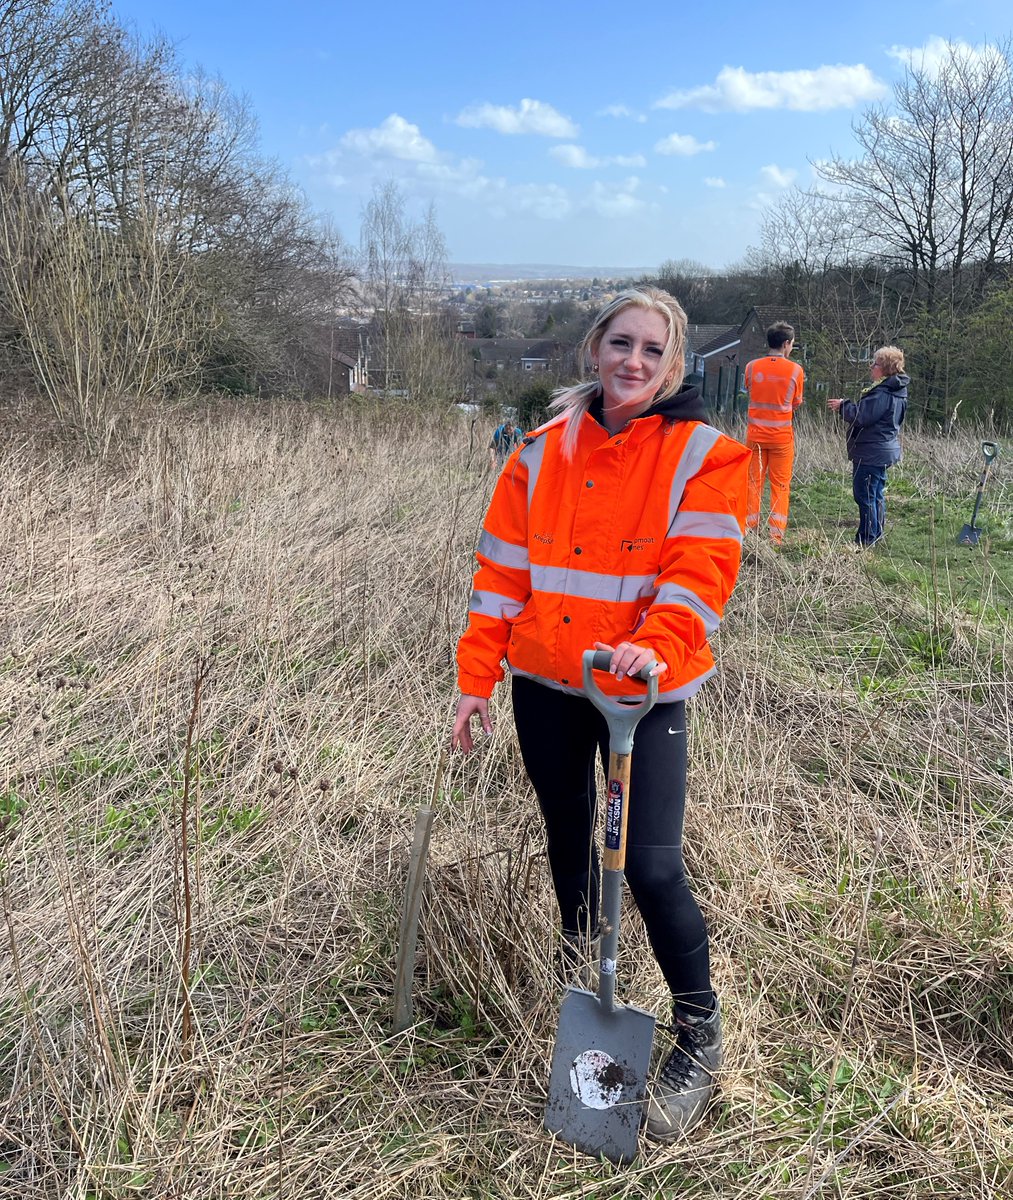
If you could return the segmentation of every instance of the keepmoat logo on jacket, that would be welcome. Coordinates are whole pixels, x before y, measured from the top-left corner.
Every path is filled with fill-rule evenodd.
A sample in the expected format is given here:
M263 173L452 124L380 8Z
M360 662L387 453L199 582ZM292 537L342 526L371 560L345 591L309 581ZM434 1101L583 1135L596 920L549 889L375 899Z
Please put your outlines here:
M588 413L581 417L574 454L569 461L561 452L564 424L558 418L534 432L497 484L480 537L468 628L458 647L459 685L463 694L488 697L503 674L504 658L512 672L575 694L582 690L581 655L597 641L613 645L626 640L649 646L668 669L659 679L660 700L679 700L694 693L715 667L707 638L716 631L739 568L745 514L748 449L699 419L684 419L687 394L681 393L611 434ZM614 694L637 694L639 684L611 679L605 686Z

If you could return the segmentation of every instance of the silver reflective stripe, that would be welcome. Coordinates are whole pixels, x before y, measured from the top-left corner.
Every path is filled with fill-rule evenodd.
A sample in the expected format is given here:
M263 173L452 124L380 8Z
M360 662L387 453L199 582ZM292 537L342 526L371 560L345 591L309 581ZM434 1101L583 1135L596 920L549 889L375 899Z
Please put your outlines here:
M523 446L519 458L528 469L528 483L527 500L529 513L531 507L544 455L546 438L545 433L540 433L531 442ZM555 421L548 424L556 424L560 418Z
M785 402L781 403L775 402L768 402L766 403L757 401L750 404L750 410L768 410L788 412L791 408L790 402Z
M750 415L749 422L750 425L775 428L782 428L788 421L778 421L764 420Z
M688 511L684 511L677 514L669 530L669 537L683 536L705 538L730 538L742 542L742 534L737 520L732 514Z
M527 570L530 565L526 546L506 542L483 530L476 551L498 565L519 570Z
M624 576L589 572L571 568L534 565L530 566L532 591L614 602L635 601L654 594L656 575Z
M523 602L496 593L480 591L476 589L472 591L469 607L470 612L482 614L493 618L502 619L517 617L524 606Z
M655 601L655 606L666 605L677 605L687 607L700 618L708 635L719 629L720 617L691 590L677 584L668 583L661 586Z
M677 516L688 480L700 470L708 453L721 436L719 431L708 425L700 424L692 431L672 479L669 502L669 528Z

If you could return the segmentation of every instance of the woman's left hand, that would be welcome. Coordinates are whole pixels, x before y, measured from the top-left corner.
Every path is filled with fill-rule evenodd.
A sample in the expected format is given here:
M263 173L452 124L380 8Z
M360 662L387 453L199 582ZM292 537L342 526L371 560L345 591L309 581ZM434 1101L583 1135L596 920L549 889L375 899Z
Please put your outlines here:
M595 650L611 652L612 656L610 667L610 673L620 680L626 676L635 676L645 667L653 661L656 665L651 674L659 678L667 669L667 665L658 660L653 650L649 647L621 641L616 647L600 642L594 642Z

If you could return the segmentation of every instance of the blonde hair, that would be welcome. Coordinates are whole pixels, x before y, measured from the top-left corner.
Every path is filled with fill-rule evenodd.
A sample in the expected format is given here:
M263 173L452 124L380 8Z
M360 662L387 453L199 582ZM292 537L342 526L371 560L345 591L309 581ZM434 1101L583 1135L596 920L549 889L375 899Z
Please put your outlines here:
M876 350L873 359L874 365L878 365L886 376L892 376L903 372L905 363L903 351L895 346L885 346Z
M624 310L631 307L657 312L664 318L668 331L668 337L659 365L658 376L669 381L656 394L654 404L675 394L682 384L685 368L685 357L687 316L679 302L667 292L653 286L624 290L599 311L581 344L579 355L584 376L591 373L592 364L608 326ZM599 389L599 381L593 379L573 386L555 390L549 407L566 415L566 430L561 448L565 457L572 458L581 421Z

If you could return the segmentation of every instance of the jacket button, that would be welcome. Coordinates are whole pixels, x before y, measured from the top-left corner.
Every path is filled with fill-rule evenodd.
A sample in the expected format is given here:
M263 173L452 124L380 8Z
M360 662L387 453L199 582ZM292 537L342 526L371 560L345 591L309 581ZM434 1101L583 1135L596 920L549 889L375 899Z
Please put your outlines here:
M569 681L567 678L562 678L564 679L561 679L562 684L567 685L568 685Z
M587 488L591 488L595 485L594 484L592 480L587 480L586 482L586 486Z
M580 546L574 548L574 555L578 555L582 554L582 550Z
M572 619L568 616L564 616L563 619L563 623L569 624L571 620Z

